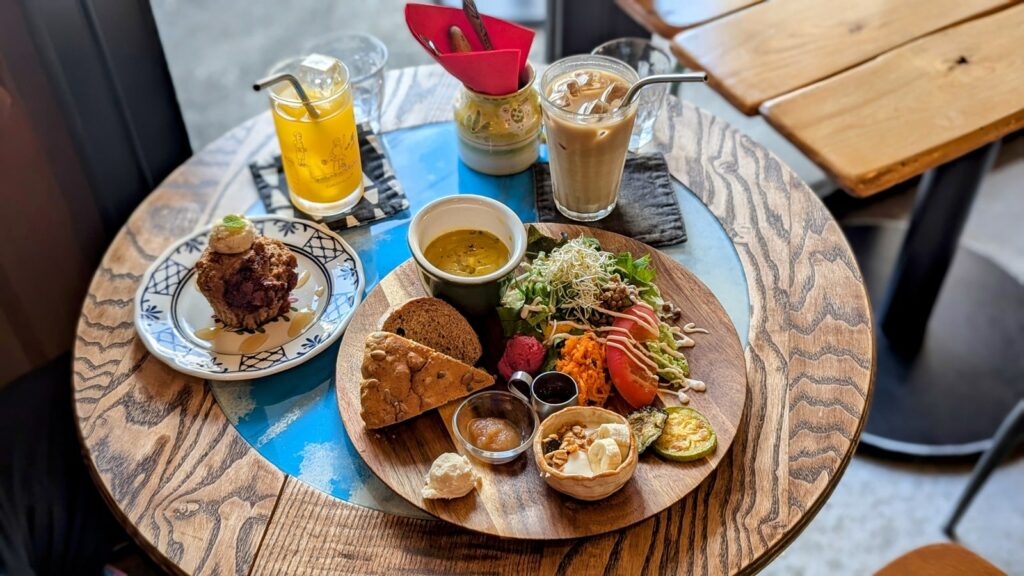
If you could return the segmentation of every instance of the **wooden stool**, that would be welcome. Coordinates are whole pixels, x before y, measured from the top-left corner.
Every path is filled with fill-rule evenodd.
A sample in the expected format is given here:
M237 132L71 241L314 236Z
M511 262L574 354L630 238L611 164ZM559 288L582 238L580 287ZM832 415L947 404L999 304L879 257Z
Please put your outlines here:
M894 560L877 572L875 576L1007 576L1004 572L984 559L958 544L943 543L928 545L914 550Z

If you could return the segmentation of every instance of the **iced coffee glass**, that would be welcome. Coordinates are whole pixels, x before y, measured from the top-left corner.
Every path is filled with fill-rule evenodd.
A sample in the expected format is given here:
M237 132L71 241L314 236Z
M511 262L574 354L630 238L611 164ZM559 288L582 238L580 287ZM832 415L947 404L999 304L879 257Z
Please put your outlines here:
M637 112L637 100L625 107L620 107L625 91L640 78L629 65L616 59L597 55L578 55L559 60L548 67L541 79L541 99L551 173L554 202L559 211L570 219L581 221L593 221L605 217L615 208L625 160Z

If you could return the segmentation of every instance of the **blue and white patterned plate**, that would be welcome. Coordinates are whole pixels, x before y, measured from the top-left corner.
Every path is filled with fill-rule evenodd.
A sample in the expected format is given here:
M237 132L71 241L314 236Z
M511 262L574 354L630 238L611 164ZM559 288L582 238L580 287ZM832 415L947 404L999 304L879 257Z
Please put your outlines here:
M217 320L210 305L198 289L194 266L208 244L209 227L176 243L156 260L145 274L136 295L134 320L137 332L150 352L178 371L210 380L243 380L270 375L300 364L327 348L341 335L361 297L364 286L363 268L355 251L334 232L308 221L273 215L251 218L259 234L284 242L297 258L299 281L292 295L292 311L252 331L228 329Z

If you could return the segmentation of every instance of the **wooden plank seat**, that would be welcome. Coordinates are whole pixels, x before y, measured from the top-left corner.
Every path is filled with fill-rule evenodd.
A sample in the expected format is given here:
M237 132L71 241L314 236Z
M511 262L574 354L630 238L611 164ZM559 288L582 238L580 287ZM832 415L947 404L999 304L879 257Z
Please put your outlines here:
M617 5L638 23L653 34L670 39L680 32L764 1L765 0L688 0L680 2L679 0L615 0Z
M877 572L875 576L960 576L964 575L981 576L1005 576L1004 572L981 557L960 545L949 543L941 543L924 546L911 551L893 561Z
M690 67L707 71L714 86L739 109L747 114L754 114L765 100L782 95L855 66L914 39L955 24L1011 5L1017 0L902 0L895 2L888 0L771 0L676 35L671 45L678 59Z
M1024 4L935 33L894 50L856 68L806 88L766 102L760 109L769 122L832 176L845 189L858 196L869 196L1024 127Z

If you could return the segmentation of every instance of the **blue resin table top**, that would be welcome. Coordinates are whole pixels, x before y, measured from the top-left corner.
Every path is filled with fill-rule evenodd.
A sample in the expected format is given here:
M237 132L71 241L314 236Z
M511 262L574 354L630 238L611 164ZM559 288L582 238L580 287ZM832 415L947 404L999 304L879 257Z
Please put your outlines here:
M284 472L342 500L396 514L424 516L387 487L365 465L350 442L337 409L334 375L338 343L299 367L266 378L235 382L210 382L213 392L229 421L257 451ZM366 275L366 294L386 275L410 257L406 236L411 216L432 199L458 194L477 194L495 198L512 208L525 223L537 220L531 171L504 177L487 176L470 169L458 160L454 124L446 122L386 133L382 137L394 170L410 202L410 209L402 214L341 234L358 253ZM731 318L745 347L751 315L746 280L733 244L717 220L693 193L674 180L689 238L686 243L660 249L687 267L712 290ZM266 212L258 203L248 212L252 215Z

